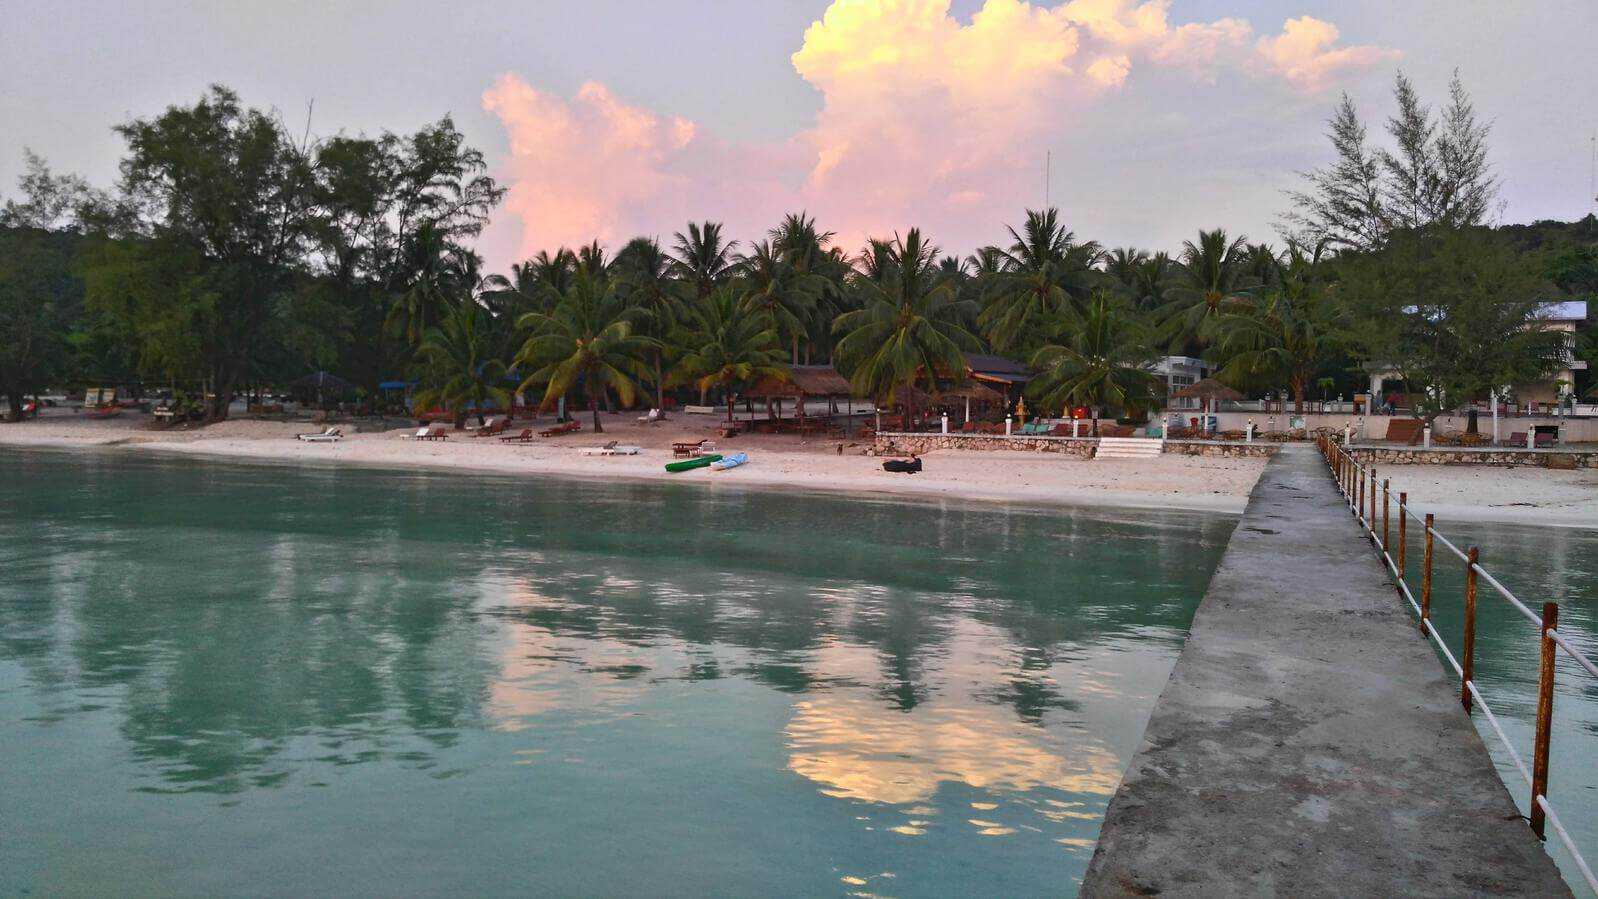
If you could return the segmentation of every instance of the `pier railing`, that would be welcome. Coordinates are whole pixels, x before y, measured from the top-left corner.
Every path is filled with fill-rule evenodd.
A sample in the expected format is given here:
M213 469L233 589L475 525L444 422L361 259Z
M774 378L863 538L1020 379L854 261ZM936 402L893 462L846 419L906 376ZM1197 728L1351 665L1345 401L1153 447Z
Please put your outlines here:
M1598 678L1598 665L1569 643L1558 630L1559 604L1545 601L1539 616L1481 565L1477 546L1462 550L1436 529L1434 514L1419 515L1410 506L1406 492L1397 492L1396 548L1394 544L1393 495L1389 478L1378 481L1375 468L1361 463L1335 439L1323 435L1317 444L1350 508L1395 580L1398 589L1419 617L1419 624L1461 679L1460 699L1468 715L1478 707L1529 787L1530 826L1540 839L1546 839L1546 825L1551 825L1596 896L1598 879L1568 834L1547 796L1556 662L1561 650L1588 674ZM1478 588L1484 582L1536 627L1540 644L1540 660L1532 762L1529 769L1474 682L1474 656ZM1455 657L1431 621L1435 549L1438 543L1465 564L1463 645L1459 658ZM1409 524L1412 519L1421 525L1424 544L1421 566L1421 595L1418 602L1408 584Z

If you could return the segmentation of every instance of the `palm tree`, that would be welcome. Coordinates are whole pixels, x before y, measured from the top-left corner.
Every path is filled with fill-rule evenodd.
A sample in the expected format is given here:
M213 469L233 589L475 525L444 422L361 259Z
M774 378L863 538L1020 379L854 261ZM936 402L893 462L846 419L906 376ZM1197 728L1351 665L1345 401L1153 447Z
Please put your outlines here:
M1051 208L1041 212L1029 210L1022 234L1009 227L1013 243L1009 250L1000 252L1002 270L991 278L987 303L977 320L997 350L1006 351L1022 345L1029 336L1029 331L1043 317L1060 314L1075 299L1085 298L1100 275L1092 267L1102 252L1096 242L1077 243L1072 233L1059 224L1057 209Z
M791 363L799 364L799 342L808 332L806 322L816 308L823 287L822 279L793 265L767 241L754 243L752 253L737 255L737 265L743 288L743 308L746 313L763 316L780 337L791 345Z
M515 361L536 368L517 389L524 392L530 385L546 385L542 405L548 406L580 383L586 392L593 414L593 431L603 433L599 415L600 400L607 390L614 390L624 407L634 402L638 388L637 379L648 374L643 359L658 341L634 332L635 310L629 309L608 280L599 278L581 270L550 313L529 313L517 325L532 332Z
M1099 408L1109 405L1132 410L1152 404L1159 379L1147 369L1156 356L1142 324L1107 291L1095 291L1080 315L1066 322L1056 322L1056 332L1065 339L1045 345L1034 354L1031 364L1041 372L1027 387L1027 391L1042 408L1062 408L1073 405L1087 405L1093 408L1092 435L1098 436Z
M653 372L652 382L655 388L655 408L664 411L664 363L668 346L665 340L677 326L681 312L681 284L672 277L673 261L654 238L638 237L632 240L618 253L612 268L629 305L643 314L637 326L640 332L658 341L649 351Z
M1168 292L1174 286L1172 276L1175 265L1166 252L1159 251L1143 260L1133 272L1129 287L1136 308L1143 312L1157 310L1168 302Z
M1138 270L1150 260L1150 253L1131 246L1112 249L1104 254L1104 270L1124 286L1131 288L1135 286Z
M416 393L415 402L418 408L441 406L453 412L455 428L460 428L464 422L468 405L475 405L480 409L491 403L503 407L509 407L510 394L502 387L507 370L499 354L490 312L475 302L468 301L451 309L437 326L428 330L418 348L418 354L423 364L423 389Z
M442 230L429 226L419 228L405 250L406 264L412 274L402 293L394 302L385 321L385 329L394 336L403 338L411 347L419 347L427 331L443 318L460 297L467 296L478 286L481 258L471 251L452 243Z
M1157 311L1162 321L1162 333L1173 350L1195 341L1208 341L1214 321L1228 308L1244 302L1246 292L1258 283L1248 272L1245 263L1246 236L1229 241L1224 228L1200 232L1198 242L1185 241L1178 274L1179 285L1170 291L1172 299Z
M677 382L694 384L703 394L716 385L725 390L728 407L728 423L732 423L733 407L737 388L766 376L783 377L786 373L777 333L766 317L746 314L741 296L733 285L723 285L708 295L695 300L688 308L684 323L673 338L683 349L672 379Z
M957 297L954 287L936 266L938 249L924 240L918 228L887 245L877 278L863 277L856 281L864 305L837 318L833 327L842 337L836 346L836 358L858 393L873 397L880 404L891 404L900 387L913 386L919 377L933 391L940 376L963 382L967 370L963 351L980 351L981 342L962 325L974 305ZM913 418L913 402L907 410Z
M597 278L605 277L609 271L609 265L603 248L596 239L589 244L579 248L576 257L576 270Z
M687 226L687 234L680 232L674 233L674 275L690 285L694 297L704 297L734 274L732 256L736 242L722 243L722 223L706 221L702 224L690 222Z
M1308 254L1291 245L1281 269L1281 283L1258 304L1239 306L1222 314L1218 322L1219 337L1214 354L1223 362L1217 378L1240 388L1251 386L1286 387L1294 394L1294 413L1302 413L1304 401L1312 381L1322 365L1339 348L1345 327L1344 318L1319 275L1321 247Z
M772 250L801 271L812 271L822 266L827 259L827 246L835 235L830 231L820 231L814 218L802 211L786 215L780 224L768 231Z

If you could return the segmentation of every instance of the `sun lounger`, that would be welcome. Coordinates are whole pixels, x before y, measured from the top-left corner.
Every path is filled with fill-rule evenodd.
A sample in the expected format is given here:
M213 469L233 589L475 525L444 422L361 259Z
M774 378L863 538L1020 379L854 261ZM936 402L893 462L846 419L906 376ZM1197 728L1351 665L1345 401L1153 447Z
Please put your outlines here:
M298 440L306 442L336 442L342 439L342 434L340 428L336 427L328 427L325 431L318 433L296 435Z
M418 440L426 439L430 429L426 425L420 428L412 435L407 439Z
M447 431L442 428L422 428L412 439L427 441L447 441L448 437Z
M657 408L651 408L647 414L636 419L639 423L650 424L659 422L663 417L661 410Z
M1506 443L1507 446L1514 447L1527 447L1527 432L1512 432Z
M690 457L714 452L715 448L714 443L709 440L675 442L672 447L674 457Z
M528 442L534 437L534 431L530 428L524 428L518 434L498 437L501 442Z
M472 432L471 436L475 438L480 437L495 436L502 433L509 428L508 420L500 418L489 421L485 426Z
M539 432L541 437L552 437L574 432L581 430L581 423L575 420L563 424L559 424Z

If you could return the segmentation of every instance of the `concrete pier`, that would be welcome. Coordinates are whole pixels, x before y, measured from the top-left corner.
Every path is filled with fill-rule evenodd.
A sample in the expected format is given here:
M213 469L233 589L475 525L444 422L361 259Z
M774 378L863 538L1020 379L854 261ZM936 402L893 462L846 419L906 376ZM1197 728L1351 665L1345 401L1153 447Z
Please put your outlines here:
M1196 614L1186 645L1153 713L1145 737L1112 801L1082 889L1085 896L1385 896L1570 895L1569 889L1516 808L1458 698L1458 687L1425 641L1313 449L1294 447L1269 462Z

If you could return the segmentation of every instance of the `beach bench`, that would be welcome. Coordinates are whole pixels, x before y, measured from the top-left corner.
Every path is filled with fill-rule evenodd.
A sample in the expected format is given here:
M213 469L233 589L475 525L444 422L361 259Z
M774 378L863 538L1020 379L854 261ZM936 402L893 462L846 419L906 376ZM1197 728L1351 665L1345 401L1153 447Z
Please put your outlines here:
M447 431L443 428L423 428L415 435L413 439L425 441L447 441L448 437Z
M484 426L473 431L470 436L475 438L499 435L508 429L509 425L508 419L493 419Z
M581 423L575 420L556 425L552 427L539 432L539 436L547 438L574 432L581 430Z
M524 428L518 434L498 437L501 442L528 442L533 438L534 434L533 429L529 428Z
M1527 438L1527 432L1512 432L1505 445L1511 447L1527 447L1528 443Z
M714 451L714 444L708 440L700 440L698 441L691 441L673 442L672 447L674 457L690 457Z

